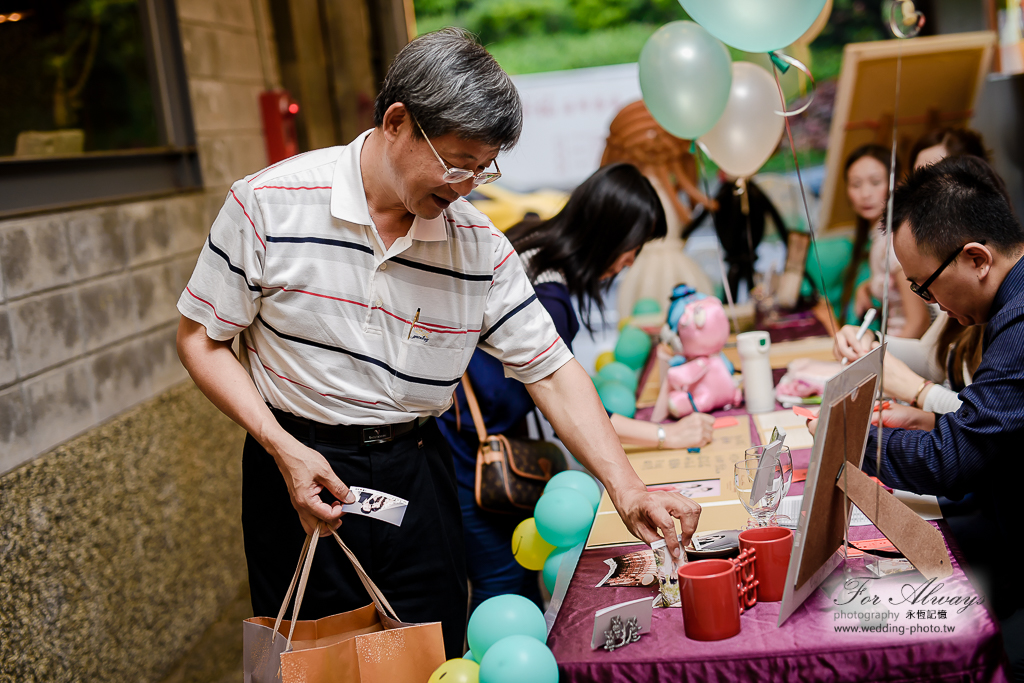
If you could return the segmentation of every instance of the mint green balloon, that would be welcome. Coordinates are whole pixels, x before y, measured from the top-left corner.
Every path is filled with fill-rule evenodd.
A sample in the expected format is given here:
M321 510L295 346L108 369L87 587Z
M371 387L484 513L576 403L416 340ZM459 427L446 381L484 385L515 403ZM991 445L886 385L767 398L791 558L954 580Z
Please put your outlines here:
M786 47L798 39L810 28L824 8L826 0L679 0L682 6L692 19L705 28L712 36L733 47L749 52L768 52Z
M569 488L557 488L550 491L546 490L537 503L534 510L534 517L538 533L544 540L558 548L568 548L585 541L595 517L595 511L589 500L579 491Z
M520 595L507 594L492 597L480 604L472 614L469 621L467 631L469 646L475 661L481 662L491 646L504 638L515 635L528 637L542 644L546 641L547 632L546 623L542 612L532 601Z
M585 472L577 470L566 470L555 475L549 480L544 489L545 493L558 488L568 488L573 489L584 495L592 505L596 514L601 500L601 491L593 476Z
M474 656L472 650L469 650L464 654L462 658L469 661L475 662L477 661Z
M525 636L509 636L494 644L481 661L479 679L481 683L558 683L559 677L558 666L554 656L544 643Z
M628 325L621 331L614 350L616 360L626 365L634 370L639 371L645 364L649 355L652 345L650 336L638 327Z
M604 366L598 374L598 378L603 378L607 381L615 382L627 388L631 391L635 392L638 386L638 379L636 370L618 361L615 361ZM600 393L601 388L599 385L598 389Z
M640 298L635 304L632 311L632 315L636 316L641 315L657 313L661 313L661 305L655 298Z
M553 594L558 573L564 556L570 549L558 550L551 553L545 562L542 574L543 581L549 592Z
M603 377L599 374L591 377L592 381L596 389L599 391L602 386L611 380L607 377Z
M639 77L644 103L657 122L671 134L684 139L695 139L711 129L724 110L728 100L732 77L730 56L726 47L699 25L690 21L673 21L659 28L644 45L639 58ZM718 0L700 0L714 5Z
M622 415L625 417L633 418L636 412L635 392L616 382L608 382L598 390L598 394L605 409L612 413Z

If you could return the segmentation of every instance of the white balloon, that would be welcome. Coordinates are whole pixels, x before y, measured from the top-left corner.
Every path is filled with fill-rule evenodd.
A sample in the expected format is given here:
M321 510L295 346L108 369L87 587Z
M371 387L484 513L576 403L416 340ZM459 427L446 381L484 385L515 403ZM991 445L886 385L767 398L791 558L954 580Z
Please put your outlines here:
M783 108L777 85L773 77L762 67L752 63L739 61L732 64L733 77L728 101L725 110L713 128L701 137L700 141L713 161L728 175L746 179L756 173L772 154L780 142L785 123L783 117L774 112Z

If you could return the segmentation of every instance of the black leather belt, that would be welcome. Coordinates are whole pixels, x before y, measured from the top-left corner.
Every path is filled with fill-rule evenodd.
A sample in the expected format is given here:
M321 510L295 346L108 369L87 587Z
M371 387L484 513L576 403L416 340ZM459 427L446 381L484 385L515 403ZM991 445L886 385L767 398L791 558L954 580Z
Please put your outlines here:
M271 411L282 427L291 434L300 439L308 439L318 443L341 445L364 445L390 442L416 430L430 418L422 417L403 423L376 425L326 425L271 407Z

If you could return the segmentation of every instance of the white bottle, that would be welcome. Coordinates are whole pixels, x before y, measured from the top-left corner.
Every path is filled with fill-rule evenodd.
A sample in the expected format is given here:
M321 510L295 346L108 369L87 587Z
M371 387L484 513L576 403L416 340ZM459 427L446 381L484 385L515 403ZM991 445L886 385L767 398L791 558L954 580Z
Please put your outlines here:
M737 350L741 360L746 410L752 414L769 412L775 409L775 392L769 355L771 343L768 331L753 331L737 334Z

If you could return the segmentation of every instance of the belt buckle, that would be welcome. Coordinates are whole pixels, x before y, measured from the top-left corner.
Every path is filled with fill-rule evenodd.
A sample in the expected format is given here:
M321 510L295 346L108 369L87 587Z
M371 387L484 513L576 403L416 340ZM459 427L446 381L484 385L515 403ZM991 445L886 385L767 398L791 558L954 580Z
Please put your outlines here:
M392 431L392 425L388 424L362 428L362 442L365 444L371 444L388 442L393 438Z

